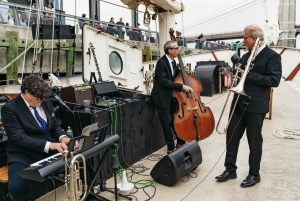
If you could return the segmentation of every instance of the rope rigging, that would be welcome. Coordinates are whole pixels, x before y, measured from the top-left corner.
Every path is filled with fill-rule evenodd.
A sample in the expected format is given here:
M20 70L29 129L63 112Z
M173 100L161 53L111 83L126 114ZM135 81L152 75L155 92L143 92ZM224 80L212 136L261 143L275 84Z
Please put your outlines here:
M197 29L202 26L206 24L211 23L217 20L223 20L225 16L226 17L232 16L241 11L249 9L249 8L257 5L258 4L262 4L260 3L265 2L265 0L254 0L238 7L230 8L225 10L219 14L217 15L212 15L203 19L204 20L199 20L195 22L185 25L185 30L188 31L192 30ZM244 16L244 14L241 15ZM182 28L181 29L182 31Z

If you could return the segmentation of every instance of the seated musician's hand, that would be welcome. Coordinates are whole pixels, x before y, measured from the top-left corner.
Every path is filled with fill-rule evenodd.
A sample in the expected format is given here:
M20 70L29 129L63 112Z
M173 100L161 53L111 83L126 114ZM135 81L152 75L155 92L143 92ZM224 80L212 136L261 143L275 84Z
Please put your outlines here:
M190 87L186 85L183 85L183 90L182 88L183 92L189 92L189 91L193 93L193 89Z
M74 146L74 148L78 148L79 147L79 143L76 139Z
M70 140L70 138L66 136L65 136L61 138L60 142L66 144L68 144Z
M69 149L68 148L66 144L64 143L52 143L51 141L49 149L52 150L56 150L61 153L65 152L63 151L65 150Z
M189 67L188 66L184 66L185 71L188 73L189 73Z

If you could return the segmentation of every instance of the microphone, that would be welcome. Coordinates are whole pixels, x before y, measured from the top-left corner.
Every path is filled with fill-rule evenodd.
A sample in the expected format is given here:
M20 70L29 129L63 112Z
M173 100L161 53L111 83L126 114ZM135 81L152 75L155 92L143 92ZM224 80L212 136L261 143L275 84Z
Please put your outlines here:
M65 108L63 109L71 110L65 103L57 94L52 92L51 96L57 100L61 107Z

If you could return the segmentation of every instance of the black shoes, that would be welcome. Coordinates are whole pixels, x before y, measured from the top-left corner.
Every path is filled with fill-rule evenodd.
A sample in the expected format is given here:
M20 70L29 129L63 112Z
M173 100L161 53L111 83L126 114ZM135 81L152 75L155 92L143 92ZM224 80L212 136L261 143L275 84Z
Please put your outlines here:
M237 176L236 172L231 172L225 171L220 175L215 177L215 179L216 179L220 182L227 181L229 179L233 179L237 178Z
M245 188L254 186L255 184L260 182L260 176L248 175L246 179L241 183L241 187Z

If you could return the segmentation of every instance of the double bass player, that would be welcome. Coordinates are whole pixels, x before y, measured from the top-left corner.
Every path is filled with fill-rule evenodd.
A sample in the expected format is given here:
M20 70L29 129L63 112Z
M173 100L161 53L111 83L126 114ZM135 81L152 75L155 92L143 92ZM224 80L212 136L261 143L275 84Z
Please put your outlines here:
M158 61L156 65L155 71L154 84L151 94L157 109L162 128L163 128L164 135L167 146L167 154L171 153L177 148L184 144L186 142L176 136L177 140L177 144L175 145L173 136L173 132L175 132L173 125L173 118L170 112L172 98L172 94L173 90L184 93L189 91L193 92L192 88L186 85L174 82L175 78L179 73L179 69L176 65L174 58L178 56L180 51L176 40L172 40L165 43L164 48L165 55L161 57ZM184 66L185 70L188 71L188 66Z

